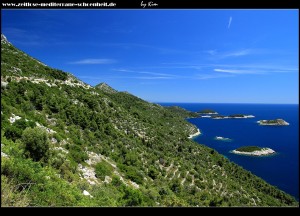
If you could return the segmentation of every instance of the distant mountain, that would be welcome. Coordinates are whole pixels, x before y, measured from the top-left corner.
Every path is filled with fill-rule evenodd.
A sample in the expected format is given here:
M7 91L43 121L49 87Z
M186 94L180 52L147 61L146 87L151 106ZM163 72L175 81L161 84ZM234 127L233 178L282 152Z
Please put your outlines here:
M107 93L114 94L112 93L117 93L118 91L109 86L109 85L105 83L101 83L97 85L96 84L95 88L99 89Z
M16 48L1 34L1 206L299 206L298 202L291 196L273 186L239 166L231 162L213 149L196 143L187 137L197 132L197 127L187 122L185 118L198 115L178 107L163 107L157 104L149 103L131 94L117 91L103 83L93 87L83 82L71 74L49 67Z

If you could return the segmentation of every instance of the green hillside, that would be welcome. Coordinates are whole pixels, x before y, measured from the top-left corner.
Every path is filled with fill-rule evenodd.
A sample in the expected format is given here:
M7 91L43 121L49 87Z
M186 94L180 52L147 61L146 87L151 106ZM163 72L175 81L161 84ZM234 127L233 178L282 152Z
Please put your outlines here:
M157 104L149 103L128 93L117 91L105 84L101 84L95 87L86 84L70 74L47 66L14 47L1 34L1 206L299 206L298 202L291 196L271 185L225 158L212 149L188 139L189 135L198 131L195 126L187 122L185 118L199 115L177 107L163 107Z

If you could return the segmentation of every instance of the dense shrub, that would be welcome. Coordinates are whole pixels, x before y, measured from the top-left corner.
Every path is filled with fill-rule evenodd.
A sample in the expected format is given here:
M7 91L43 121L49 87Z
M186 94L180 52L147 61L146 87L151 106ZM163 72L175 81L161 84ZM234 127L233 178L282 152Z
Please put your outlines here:
M7 127L4 133L4 136L8 139L12 139L10 140L17 141L15 140L21 138L22 134L22 130L14 125L10 125L12 126Z
M123 197L123 201L125 206L141 206L143 201L143 197L141 192L137 190L132 189L128 187L126 187L124 191L125 193Z
M83 162L88 159L88 155L87 154L83 149L81 146L77 145L71 145L69 148L69 152L71 156L74 160L76 163L80 163Z
M48 160L49 150L49 144L48 137L46 131L40 128L36 127L34 128L26 128L23 132L22 137L22 141L25 145L25 148L27 155L35 161L39 161L41 160L46 161Z
M103 182L105 178L105 176L110 176L112 173L113 169L111 165L104 161L100 161L102 162L97 163L95 167L96 178L100 178Z

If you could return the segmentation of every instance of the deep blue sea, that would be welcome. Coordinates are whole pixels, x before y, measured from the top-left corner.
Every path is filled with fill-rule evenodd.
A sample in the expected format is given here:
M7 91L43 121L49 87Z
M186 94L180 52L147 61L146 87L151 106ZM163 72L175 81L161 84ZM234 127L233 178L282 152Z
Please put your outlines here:
M299 115L299 105L250 104L232 104L178 103L158 103L163 106L172 106L176 105L191 111L199 111L203 109L212 109L222 115L239 114L245 114L254 115L256 118L240 119L222 119L200 118L192 118L187 120L197 126L203 134L193 139L197 142L213 148L232 161L267 181L267 182L292 195L299 201ZM272 156L258 157L238 155L230 153L230 151L239 147L249 145L253 145L263 147L269 147L278 153ZM261 120L276 119L281 118L291 124L288 126L260 126L256 121ZM231 143L213 139L216 135L232 139Z

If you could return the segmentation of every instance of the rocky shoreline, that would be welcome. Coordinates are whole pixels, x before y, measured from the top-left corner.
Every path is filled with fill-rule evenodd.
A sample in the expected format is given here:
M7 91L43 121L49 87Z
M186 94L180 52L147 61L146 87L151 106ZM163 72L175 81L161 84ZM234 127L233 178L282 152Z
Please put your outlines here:
M197 128L197 132L193 134L189 135L189 137L187 138L191 139L201 134L200 130L198 129Z

